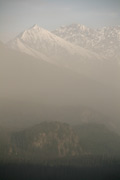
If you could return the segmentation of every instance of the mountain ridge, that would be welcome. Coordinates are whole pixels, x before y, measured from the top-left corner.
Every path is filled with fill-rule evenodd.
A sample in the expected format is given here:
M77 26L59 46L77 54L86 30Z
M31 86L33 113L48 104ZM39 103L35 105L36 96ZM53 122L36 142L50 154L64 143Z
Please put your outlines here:
M115 46L116 47L112 50L115 55L114 60L110 54L111 58L109 57L109 53L107 49L111 49L112 46L114 47L114 44L112 45L111 46L108 40L107 45L106 44L104 48L103 46L104 44L99 46L104 50L97 48L97 52L96 50L96 44L94 50L91 44L89 49L84 44L84 43L89 45L90 44L94 43L101 44L99 43L98 43L99 37L95 36L93 31L100 35L100 31L99 33L94 30L87 28L83 25L77 25L75 24L63 28L63 32L65 33L65 37L59 37L57 33L48 31L48 30L42 28L37 25L35 25L19 34L14 40L10 41L7 45L11 48L16 50L33 56L39 59L43 59L43 60L58 66L61 67L72 70L73 72L85 75L85 76L103 83L107 84L108 83L110 84L117 81L115 79L119 80L118 79L119 73L119 47ZM73 39L70 43L70 40L65 38L67 35L71 38L73 35ZM78 43L74 44L74 35L75 37L75 42L77 39ZM71 30L69 32L69 28L72 29L73 33L71 35ZM66 30L64 30L65 29L68 29L68 34ZM118 83L116 83L115 86L118 86ZM83 44L79 45L79 42ZM83 42L81 39L82 36ZM107 56L104 54L107 53ZM104 34L100 36L104 36ZM102 51L106 51L105 53ZM81 31L78 30L81 29ZM103 41L104 43L104 38ZM115 52L117 51L118 53Z
M72 43L76 45L78 45L92 51L104 56L108 59L110 59L115 58L120 64L119 59L120 55L119 51L120 47L120 26L106 27L95 29L89 28L83 25L77 24L70 24L72 25L64 26L63 26L53 31L53 33Z
M46 60L55 64L66 66L71 68L72 64L71 64L73 60L76 62L76 67L80 62L84 63L87 61L88 64L90 61L90 60L95 62L98 61L100 62L102 59L95 53L78 46L76 46L55 35L47 30L46 30L42 28L37 25L35 25L30 28L22 33L21 33L13 40L8 43L8 46L14 49L15 49L29 53L30 53L29 51L27 52L27 49L23 49L28 47L33 50L33 53L31 53L34 56L39 58L40 56L41 58L41 54L48 58L49 58L49 60L44 58L44 60ZM36 54L34 52L35 50ZM61 60L64 59L64 61ZM37 54L38 52L38 56ZM69 58L69 62L68 60Z

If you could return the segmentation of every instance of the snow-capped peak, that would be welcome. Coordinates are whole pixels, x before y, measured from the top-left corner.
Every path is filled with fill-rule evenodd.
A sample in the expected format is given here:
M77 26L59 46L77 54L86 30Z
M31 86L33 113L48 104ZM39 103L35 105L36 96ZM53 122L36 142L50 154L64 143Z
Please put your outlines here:
M27 30L26 30L22 33L21 34L19 37L21 39L28 42L29 41L30 42L31 41L32 42L33 40L33 43L39 39L40 41L41 37L45 36L43 37L49 37L47 36L51 33L45 29L40 27L36 24L36 25L33 26Z
M38 28L39 30L40 27L36 24L35 23L32 27L33 29L37 29Z
M26 30L22 33L17 36L13 41L9 42L9 46L13 48L14 49L21 51L34 56L38 58L42 58L43 60L48 61L57 65L63 66L72 69L78 69L78 71L80 71L79 69L80 63L84 63L83 64L88 62L89 64L95 62L100 62L102 58L96 54L81 47L74 45L71 43L59 37L45 29L42 28L37 25L35 25L28 29Z

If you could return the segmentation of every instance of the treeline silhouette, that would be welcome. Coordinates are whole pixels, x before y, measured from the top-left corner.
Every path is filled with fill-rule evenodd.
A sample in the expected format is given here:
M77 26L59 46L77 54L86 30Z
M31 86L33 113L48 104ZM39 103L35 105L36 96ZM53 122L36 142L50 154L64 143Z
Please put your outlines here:
M118 159L108 158L104 158L104 159L99 157L98 159L90 158L85 159L85 163L81 164L82 160L84 163L84 159L80 158L71 159L58 161L54 161L39 164L35 163L36 164L26 163L1 163L0 166L0 179L3 180L39 180L43 179L44 180L48 179L57 180L67 180L65 179L74 180L78 179L83 180L119 180L120 178L120 162Z

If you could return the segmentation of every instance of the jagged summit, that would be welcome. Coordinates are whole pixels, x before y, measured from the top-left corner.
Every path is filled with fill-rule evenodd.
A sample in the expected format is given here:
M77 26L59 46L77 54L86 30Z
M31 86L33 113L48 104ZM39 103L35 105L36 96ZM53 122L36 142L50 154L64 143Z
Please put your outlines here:
M19 37L21 39L25 41L30 41L28 42L33 41L34 44L36 40L40 40L43 36L46 37L48 37L50 34L51 33L47 30L41 27L36 24L34 25L30 28L26 30L22 33L21 34Z
M41 27L37 24L35 24L30 28L27 30L45 30L45 29ZM46 29L46 31L47 31L47 30Z
M87 27L87 26L80 24L75 23L71 24L67 26L62 26L54 31L52 32L55 34L63 38L65 37L66 33L69 33L72 37L72 35L76 36L79 32L82 33L87 33L92 29ZM67 41L67 38L66 39Z
M33 29L40 28L38 25L39 24L34 24L32 27Z
M61 27L53 32L53 33L71 43L79 46L89 50L89 51L93 51L100 55L103 55L105 58L113 60L116 59L118 62L120 58L120 51L119 53L120 45L120 26L108 27L104 27L99 29L95 29L89 28L83 25L79 24L72 24L68 26Z
M69 25L66 27L73 28L78 28L83 30L88 29L88 27L82 24L74 23Z

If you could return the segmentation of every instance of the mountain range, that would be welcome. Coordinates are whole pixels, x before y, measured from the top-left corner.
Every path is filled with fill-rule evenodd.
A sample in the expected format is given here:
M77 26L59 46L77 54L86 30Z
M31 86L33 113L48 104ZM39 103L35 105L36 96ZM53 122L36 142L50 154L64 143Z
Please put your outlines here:
M53 32L53 33L66 40L68 40L67 41L79 46L95 52L100 55L102 55L108 59L110 60L110 59L115 61L115 60L120 62L120 26L112 27L104 27L100 29L95 29L89 28L83 25L79 24L74 24L67 26L63 26Z
M120 90L120 85L119 81L120 77L119 64L115 58L111 60L106 58L106 56L100 54L92 49L71 41L65 37L74 35L75 39L79 40L79 42L83 42L76 36L83 36L84 41L87 41L85 36L91 35L91 38L96 39L94 35L92 35L92 30L83 26L76 24L62 28L63 30L57 30L53 32L50 32L36 25L21 33L14 39L10 41L7 45L0 43L0 75L1 87L0 96L2 104L0 105L1 117L1 124L13 124L11 125L20 124L26 124L29 118L29 122L35 122L51 119L55 120L57 116L56 112L60 113L59 119L68 122L69 120L67 113L71 115L75 122L81 121L82 114L85 113L85 119L95 119L96 115L94 117L95 112L101 112L102 117L106 117L115 129L119 127L119 118L120 98L119 94ZM113 49L119 42L119 26L111 32L113 33L116 40L112 44ZM104 35L104 39L108 38L107 31ZM81 114L81 106L85 107ZM64 31L64 37L60 37L62 33ZM73 110L75 117L73 117L71 112ZM89 110L91 116L87 115ZM63 110L67 107L67 111ZM66 29L70 29L70 34L69 36L69 30ZM111 40L112 42L112 37L110 35ZM15 123L7 123L9 122L13 122ZM49 112L47 115L46 111Z
M100 179L104 179L103 176L108 179L120 179L119 173L120 165L119 161L120 157L120 65L120 27L109 27L96 30L77 24L73 24L69 26L62 27L57 30L50 32L36 25L26 30L6 44L0 43L0 167L1 171L0 175L1 179L41 179L41 177L49 179L86 179ZM62 170L64 174L62 178L61 174ZM92 172L96 176L92 177Z
M119 62L120 56L119 51L120 45L119 30L119 26L115 28L104 28L101 30L93 30L82 25L74 24L69 26L63 27L55 31L51 32L36 25L35 25L21 33L14 39L8 42L8 47L33 56L39 59L39 58L44 60L57 66L67 68L77 73L79 73L91 78L101 82L108 83L115 82L114 79L118 79L119 69ZM106 76L107 73L107 78Z
M14 39L9 42L10 47L14 48L37 57L41 57L45 59L43 60L53 61L54 58L58 58L58 56L65 58L69 57L69 55L73 56L73 58L78 58L82 60L83 62L95 59L95 60L99 60L104 57L104 58L115 60L113 61L118 60L119 62L120 56L120 51L119 53L120 45L120 26L112 27L104 27L100 29L92 29L80 24L72 24L68 26L63 26L56 30L51 32L38 26L36 23L35 25L21 33ZM58 63L56 62L54 61L54 63Z
M89 70L90 65L94 63L94 67L97 61L97 65L101 62L102 58L95 53L92 52L81 47L74 45L71 43L42 28L37 25L34 25L33 27L27 30L20 34L13 40L8 43L8 46L12 48L26 53L35 57L40 58L50 63L52 63L58 66L59 66L71 69L77 72L81 72L82 70L82 66L87 63L88 65L89 63L89 67L87 67Z

